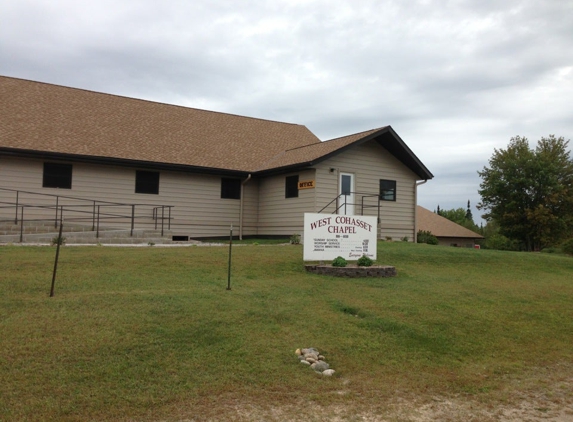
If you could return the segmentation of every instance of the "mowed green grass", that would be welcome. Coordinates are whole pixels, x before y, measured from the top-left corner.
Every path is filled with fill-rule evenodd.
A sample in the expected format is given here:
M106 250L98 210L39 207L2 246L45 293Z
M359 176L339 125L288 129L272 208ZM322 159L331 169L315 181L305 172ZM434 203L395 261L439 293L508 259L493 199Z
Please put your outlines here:
M496 400L508 393L511 377L518 377L537 367L549 367L573 360L573 259L566 256L450 248L398 242L379 242L377 263L397 266L398 277L383 279L345 279L306 274L302 260L302 245L246 245L233 248L232 290L226 290L228 247L159 248L62 247L54 298L48 297L56 248L7 246L0 249L0 420L163 420L222 418L236 404L264 407L306 402L374 409L397 394L418 396L464 394L483 400ZM329 379L299 364L293 352L297 347L317 347L337 373Z

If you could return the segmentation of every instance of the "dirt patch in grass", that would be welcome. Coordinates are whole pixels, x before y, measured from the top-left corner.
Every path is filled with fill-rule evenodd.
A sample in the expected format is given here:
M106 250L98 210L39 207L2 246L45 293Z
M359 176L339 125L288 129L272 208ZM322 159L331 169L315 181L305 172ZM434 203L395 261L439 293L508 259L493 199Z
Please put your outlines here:
M185 417L183 410L178 420L182 422L207 421L282 421L286 422L303 420L311 422L317 421L341 422L345 421L376 422L520 422L573 422L573 363L567 363L548 368L538 368L518 377L511 379L504 390L480 395L462 395L444 396L429 394L417 394L410 392L398 393L390 398L381 398L379 403L342 404L324 405L318 392L316 397L293 404L269 405L249 403L234 399L221 399L217 408L204 409L205 413ZM336 394L344 395L349 393L345 380L340 378L341 388Z

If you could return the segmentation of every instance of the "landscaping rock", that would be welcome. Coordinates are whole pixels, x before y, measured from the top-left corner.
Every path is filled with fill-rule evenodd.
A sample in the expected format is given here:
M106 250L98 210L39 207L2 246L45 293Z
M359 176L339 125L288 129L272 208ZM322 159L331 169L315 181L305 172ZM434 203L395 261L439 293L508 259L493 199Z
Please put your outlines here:
M317 372L322 372L329 369L329 364L323 361L319 361L314 363L311 365L311 368Z
M304 348L300 349L296 349L295 353L301 364L309 365L313 370L326 376L331 376L335 372L325 360L325 357L315 348Z

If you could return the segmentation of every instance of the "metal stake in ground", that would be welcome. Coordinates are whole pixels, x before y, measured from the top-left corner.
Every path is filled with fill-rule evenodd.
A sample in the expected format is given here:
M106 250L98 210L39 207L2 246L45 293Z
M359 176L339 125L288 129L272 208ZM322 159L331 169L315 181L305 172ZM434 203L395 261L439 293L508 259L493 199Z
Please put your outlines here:
M60 247L63 242L62 241L62 235L63 221L62 214L60 214L60 221L59 234L57 240L57 245L55 261L54 266L52 282L51 284L50 297L54 297L54 292L56 276L59 256ZM62 208L61 213L63 213L63 205Z
M232 248L233 228L231 224L230 231L230 235L229 252L228 271L228 285L226 290L231 290L231 264Z

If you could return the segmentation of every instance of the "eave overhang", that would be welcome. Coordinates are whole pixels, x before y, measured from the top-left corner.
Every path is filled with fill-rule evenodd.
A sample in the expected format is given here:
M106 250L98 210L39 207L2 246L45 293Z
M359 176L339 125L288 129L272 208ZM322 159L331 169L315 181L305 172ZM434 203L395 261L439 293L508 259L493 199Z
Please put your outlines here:
M233 177L247 177L250 172L246 171L204 167L165 163L104 157L91 156L61 153L38 151L9 148L0 148L0 155L26 158L30 158L46 160L67 161L104 165L119 165L132 168L137 168L155 170L161 170L205 174L209 174Z

